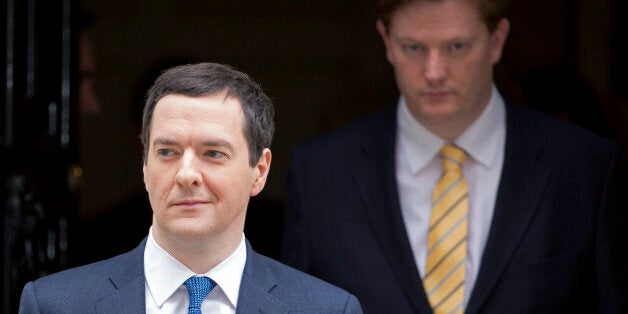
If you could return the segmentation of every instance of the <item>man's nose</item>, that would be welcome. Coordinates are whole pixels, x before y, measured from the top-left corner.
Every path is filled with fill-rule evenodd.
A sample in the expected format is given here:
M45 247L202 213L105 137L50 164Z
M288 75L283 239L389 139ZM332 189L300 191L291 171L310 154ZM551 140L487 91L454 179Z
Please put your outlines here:
M446 78L447 72L446 59L441 52L437 51L430 51L426 59L424 70L424 77L429 81L434 83L442 82Z
M176 175L176 180L179 185L186 187L197 186L202 183L202 176L200 171L198 167L198 160L197 160L194 152L190 149L186 149L183 153L183 155L180 161L180 167Z

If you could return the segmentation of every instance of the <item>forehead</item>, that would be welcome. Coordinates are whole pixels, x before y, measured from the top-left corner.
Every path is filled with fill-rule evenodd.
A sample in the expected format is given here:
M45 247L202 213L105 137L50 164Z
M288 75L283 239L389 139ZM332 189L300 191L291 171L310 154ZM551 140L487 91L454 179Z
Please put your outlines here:
M403 33L398 35L431 36L457 36L472 35L480 31L488 31L482 19L480 11L477 5L474 1L462 0L441 0L437 1L425 0L419 1L408 1L399 6L391 15L389 29L390 33Z
M158 101L155 107L152 119L151 128L151 137L161 130L175 130L179 133L186 132L197 132L211 130L221 130L238 134L242 134L244 121L244 115L239 101L233 97L227 97L226 92L216 94L193 97L177 94L170 94L165 96Z

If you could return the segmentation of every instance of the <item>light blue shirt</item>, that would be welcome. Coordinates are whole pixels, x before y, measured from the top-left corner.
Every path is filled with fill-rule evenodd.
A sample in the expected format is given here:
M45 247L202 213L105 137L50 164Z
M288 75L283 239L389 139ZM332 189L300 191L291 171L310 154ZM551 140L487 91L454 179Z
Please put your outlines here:
M467 246L465 289L465 308L477 276L492 220L498 185L503 165L506 129L506 112L503 98L494 86L488 105L481 114L453 143L467 151L468 157L463 167L463 171L468 183L469 191L468 241ZM422 278L424 277L427 254L428 229L431 211L432 190L441 176L441 160L438 154L445 141L422 126L411 114L402 96L399 101L397 113L396 174L401 211L416 265Z

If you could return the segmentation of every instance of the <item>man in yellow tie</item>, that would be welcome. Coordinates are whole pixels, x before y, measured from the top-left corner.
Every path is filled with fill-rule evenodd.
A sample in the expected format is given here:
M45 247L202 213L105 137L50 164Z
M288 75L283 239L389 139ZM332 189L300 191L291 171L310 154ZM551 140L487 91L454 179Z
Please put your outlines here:
M440 150L443 172L434 189L432 199L432 210L429 222L426 267L424 278L425 291L432 307L435 311L449 313L463 310L465 274L465 259L467 250L468 230L468 187L462 168L466 158L465 151L453 145L446 145Z
M626 312L626 294L619 290L620 270L612 249L619 244L610 222L614 214L607 205L610 178L617 150L614 144L586 131L516 105L504 98L493 82L493 66L499 62L511 25L504 15L508 0L371 0L378 17L376 27L385 45L387 60L393 67L400 94L397 104L333 132L305 142L294 149L290 168L289 191L282 258L288 264L347 289L358 297L366 313L445 313Z

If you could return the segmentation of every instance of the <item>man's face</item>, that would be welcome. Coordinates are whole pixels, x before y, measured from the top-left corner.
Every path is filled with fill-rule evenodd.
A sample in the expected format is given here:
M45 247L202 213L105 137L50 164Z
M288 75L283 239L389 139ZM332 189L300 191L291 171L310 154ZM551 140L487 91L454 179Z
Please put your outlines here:
M265 149L257 165L250 167L248 147L244 134L244 115L238 100L225 97L225 92L214 95L195 97L171 94L158 101L153 115L146 163L143 168L145 184L153 211L153 233L157 242L180 243L186 242L232 240L241 237L249 197L258 194L264 186L270 166L271 152Z
M492 83L492 66L499 61L509 27L507 20L502 20L497 29L491 34L482 20L478 9L466 0L445 0L443 1L414 1L404 4L392 13L388 29L378 20L377 28L385 43L388 59L394 68L398 86L412 114L421 122L427 125L438 125L465 124L464 128L478 117L490 98Z

